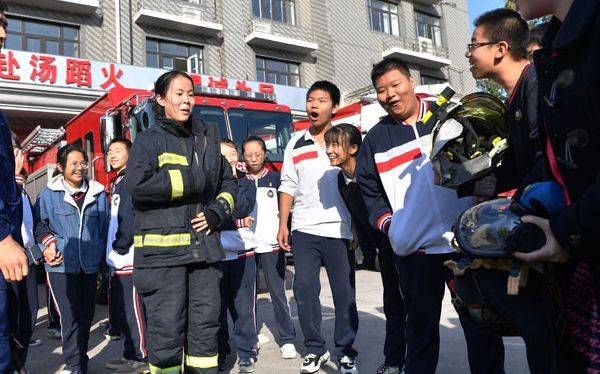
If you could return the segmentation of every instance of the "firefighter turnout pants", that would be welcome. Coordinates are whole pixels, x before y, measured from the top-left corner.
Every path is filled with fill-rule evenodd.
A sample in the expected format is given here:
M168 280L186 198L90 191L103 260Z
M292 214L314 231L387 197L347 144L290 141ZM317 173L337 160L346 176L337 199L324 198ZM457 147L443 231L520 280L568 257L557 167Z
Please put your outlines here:
M150 268L135 268L134 273L134 284L142 298L146 312L146 345L151 373L180 373L184 364L186 373L214 374L218 372L217 335L219 329L220 299L220 283L222 275L221 264L196 263L181 266Z

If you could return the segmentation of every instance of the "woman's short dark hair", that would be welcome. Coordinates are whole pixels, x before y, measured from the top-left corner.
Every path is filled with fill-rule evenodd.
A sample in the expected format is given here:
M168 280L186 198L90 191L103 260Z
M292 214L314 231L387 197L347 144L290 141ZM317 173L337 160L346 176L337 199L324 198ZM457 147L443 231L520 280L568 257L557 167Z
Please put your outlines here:
M242 147L242 151L244 151L245 145L250 142L256 142L260 144L264 152L267 153L267 150L266 145L263 139L257 136L253 135L251 136L250 136L243 142Z
M163 74L155 81L154 86L154 91L155 95L160 95L163 99L167 93L172 81L179 76L189 79L193 86L193 81L191 77L186 73L182 71L172 70L168 72ZM153 104L152 107L154 114L160 117L165 117L164 107L159 104L156 99L152 99Z
M354 126L350 124L346 123L342 123L334 126L327 131L324 136L325 142L329 144L332 143L344 144L344 147L348 148L355 145L360 149L362 142L362 137L360 131Z
M67 159L69 154L73 152L79 152L83 155L84 161L88 162L89 160L88 156L84 150L78 145L74 144L67 144L59 149L57 153L57 163L62 166L63 172L66 167Z
M179 76L181 76L187 79L191 82L193 87L193 81L190 75L182 71L176 70L172 70L165 73L160 76L156 81L154 85L154 91L156 95L160 95L161 97L165 97L172 81Z

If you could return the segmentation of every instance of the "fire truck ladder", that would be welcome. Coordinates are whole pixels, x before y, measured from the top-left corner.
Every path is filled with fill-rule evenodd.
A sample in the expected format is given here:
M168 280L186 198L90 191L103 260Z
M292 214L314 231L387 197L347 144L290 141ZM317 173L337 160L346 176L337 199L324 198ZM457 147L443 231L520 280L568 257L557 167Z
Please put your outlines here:
M24 153L27 153L32 156L39 155L62 138L65 133L65 129L61 127L57 129L43 128L38 125L27 137L21 144L22 149Z

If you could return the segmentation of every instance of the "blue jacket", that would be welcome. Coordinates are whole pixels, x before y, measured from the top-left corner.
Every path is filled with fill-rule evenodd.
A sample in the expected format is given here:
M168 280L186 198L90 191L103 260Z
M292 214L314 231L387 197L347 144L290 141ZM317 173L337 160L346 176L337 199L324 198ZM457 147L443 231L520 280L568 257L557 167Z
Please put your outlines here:
M80 212L73 198L65 191L62 174L51 179L48 183L48 187L41 192L36 202L34 209L35 220L37 224L35 234L37 242L48 242L47 237L53 234L57 249L62 253L63 261L59 266L53 267L46 265L46 271L61 273L79 273L81 269L87 274L98 272L101 264L104 260L109 219L109 209L103 186L96 181L88 181L88 189Z
M21 194L14 179L15 169L15 164L13 151L11 137L7 122L2 112L0 112L0 210L0 240L4 239L11 234L14 239L20 242L20 230L22 215L22 205Z

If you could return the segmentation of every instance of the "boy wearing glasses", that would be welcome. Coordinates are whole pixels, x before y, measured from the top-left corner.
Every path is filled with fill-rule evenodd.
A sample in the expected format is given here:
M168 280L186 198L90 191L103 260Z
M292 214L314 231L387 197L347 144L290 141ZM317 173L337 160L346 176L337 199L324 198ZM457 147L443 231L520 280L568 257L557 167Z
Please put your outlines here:
M501 85L507 92L507 120L510 127L509 146L502 163L495 173L496 179L495 194L524 187L541 178L532 171L542 148L538 138L537 90L538 86L535 70L527 58L527 49L529 42L529 29L527 24L516 11L508 9L496 9L480 16L475 22L475 29L466 56L471 64L471 71L475 79L489 78ZM505 291L508 274L503 274L490 270L479 270L477 274L478 286L488 302L508 320L517 334L524 339L527 349L527 358L531 372L554 372L558 371L557 354L557 343L554 332L554 324L557 318L556 307L545 281L546 276L535 270L530 271L526 288L516 296L508 296ZM496 344L495 350L503 352L504 348L502 344Z
M254 182L257 189L256 194L256 204L252 215L254 219L251 229L255 234L258 245L255 251L256 255L257 269L262 268L266 283L269 289L276 323L278 327L281 356L285 359L293 359L298 355L293 342L296 336L290 313L290 309L285 292L285 282L286 264L285 253L277 242L277 232L279 221L279 214L277 190L280 184L280 173L265 168L266 144L262 138L255 136L249 136L242 145L247 171L246 177Z

